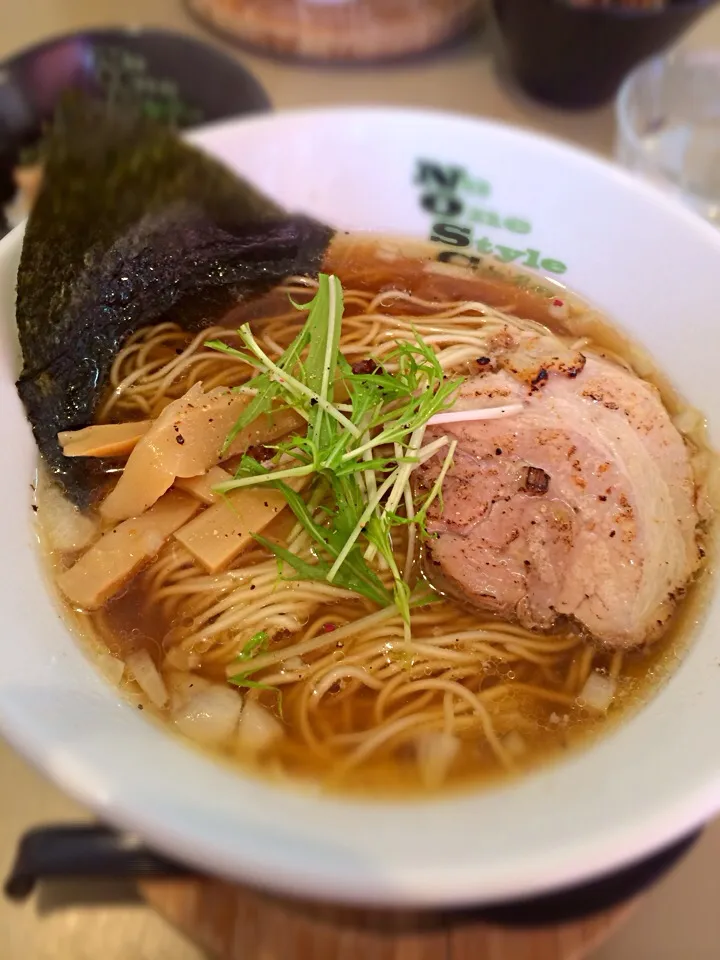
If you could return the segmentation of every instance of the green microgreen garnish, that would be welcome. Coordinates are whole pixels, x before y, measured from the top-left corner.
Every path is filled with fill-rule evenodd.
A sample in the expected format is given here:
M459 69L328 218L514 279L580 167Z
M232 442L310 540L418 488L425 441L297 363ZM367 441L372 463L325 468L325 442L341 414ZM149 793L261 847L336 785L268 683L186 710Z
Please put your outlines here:
M263 630L256 633L247 641L236 658L241 661L245 661L250 659L260 652L264 652L267 648L269 644L269 636L267 630Z
M279 688L253 679L252 676L256 671L251 667L229 678L230 683L240 688L247 689L254 689L275 692L277 697L277 709L281 718L283 714L282 705L282 693ZM266 630L261 630L256 633L245 643L236 659L244 664L250 661L260 653L267 651L271 638Z
M307 312L307 320L293 341L277 360L268 356L245 323L238 331L244 348L239 350L217 340L206 345L239 358L255 368L257 374L240 388L253 396L226 441L226 450L240 431L259 416L290 406L307 421L307 434L292 436L276 444L271 462L262 463L245 454L233 479L215 488L220 492L267 483L281 491L312 544L311 555L300 556L258 534L255 539L276 556L282 574L289 567L296 579L326 581L366 597L380 606L395 604L407 627L416 599L398 567L392 544L393 527L413 522L425 537L428 508L440 494L441 484L451 464L456 444L444 436L422 444L428 420L450 406L462 379L446 377L433 350L416 332L408 342L398 342L373 372L354 372L339 349L343 310L343 289L338 278L320 273L317 292L309 304L293 306ZM422 462L446 450L440 477L410 517L399 514L407 500L412 471ZM258 634L247 643L251 657L265 641ZM388 587L379 570L390 572L392 585ZM304 482L302 496L294 487Z

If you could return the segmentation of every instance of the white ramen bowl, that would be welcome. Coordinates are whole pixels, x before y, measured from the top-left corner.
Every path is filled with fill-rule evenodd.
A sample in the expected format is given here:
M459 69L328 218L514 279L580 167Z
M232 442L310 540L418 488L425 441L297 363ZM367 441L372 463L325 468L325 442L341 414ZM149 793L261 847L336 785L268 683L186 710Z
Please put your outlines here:
M720 595L711 601L688 653L666 684L640 712L614 727L601 740L517 781L446 799L406 802L355 801L273 786L220 765L146 720L107 685L65 626L45 588L31 523L30 485L37 453L13 383L18 371L13 315L15 276L23 235L18 229L0 243L1 419L5 467L0 474L0 527L2 538L0 589L0 727L9 740L60 786L108 821L136 831L159 850L206 871L294 893L359 903L438 906L496 902L557 888L617 868L678 838L720 811ZM435 113L379 109L347 109L292 113L228 123L198 132L193 138L288 207L316 215L337 226L427 237L435 224L453 220L456 238L472 234L505 260L531 265L589 298L648 347L689 401L710 415L714 444L718 444L720 388L716 359L720 350L720 234L685 209L618 169L558 142L490 123Z

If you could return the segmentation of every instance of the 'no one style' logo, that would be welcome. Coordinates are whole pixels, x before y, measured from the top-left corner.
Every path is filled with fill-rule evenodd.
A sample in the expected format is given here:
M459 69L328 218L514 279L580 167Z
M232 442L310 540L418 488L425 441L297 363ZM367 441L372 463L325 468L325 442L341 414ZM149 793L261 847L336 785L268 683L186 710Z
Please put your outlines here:
M421 188L420 203L423 209L434 218L430 232L431 239L457 248L457 252L443 257L475 267L481 263L481 257L474 252L495 258L504 264L513 264L557 276L564 274L568 269L565 263L529 245L520 246L532 232L532 223L528 218L504 214L487 204L492 192L491 184L486 179L470 177L463 167L420 158L416 163L415 184ZM513 235L505 242L498 243L492 236L484 235L487 228Z

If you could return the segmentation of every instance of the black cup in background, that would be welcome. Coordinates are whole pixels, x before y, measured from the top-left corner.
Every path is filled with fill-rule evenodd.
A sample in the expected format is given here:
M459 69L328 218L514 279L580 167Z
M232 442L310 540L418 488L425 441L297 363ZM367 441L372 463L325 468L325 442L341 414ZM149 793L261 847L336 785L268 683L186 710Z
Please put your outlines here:
M613 97L625 76L636 64L662 50L676 39L706 10L713 4L714 0L676 0L661 10L645 11L638 9L573 7L568 0L493 0L496 16L506 49L511 69L526 92L539 100L562 107L583 108L601 105Z

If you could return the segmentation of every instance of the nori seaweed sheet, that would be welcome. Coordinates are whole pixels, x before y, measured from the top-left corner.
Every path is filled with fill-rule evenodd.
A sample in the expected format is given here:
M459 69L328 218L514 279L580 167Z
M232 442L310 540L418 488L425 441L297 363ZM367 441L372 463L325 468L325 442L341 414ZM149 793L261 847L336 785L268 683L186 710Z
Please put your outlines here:
M105 388L112 361L127 338L138 329L166 317L192 330L213 322L235 302L263 293L291 274L317 272L333 230L308 218L288 215L214 160L183 142L170 130L134 116L110 115L83 101L66 110L46 143L44 183L27 225L17 283L17 323L24 365L18 388L42 456L72 501L83 507L91 501L104 465L90 458L63 458L56 433L89 425Z

